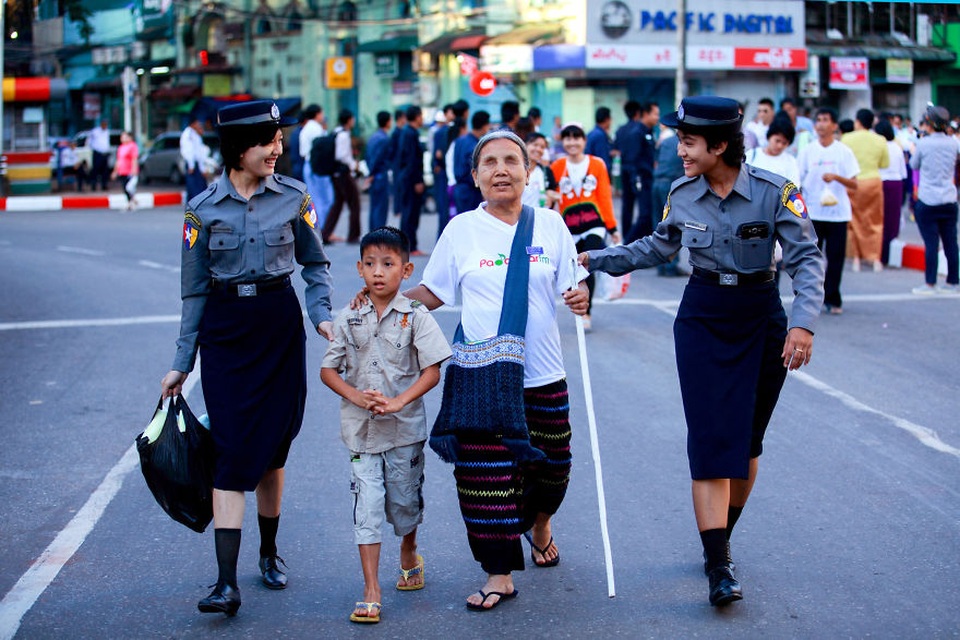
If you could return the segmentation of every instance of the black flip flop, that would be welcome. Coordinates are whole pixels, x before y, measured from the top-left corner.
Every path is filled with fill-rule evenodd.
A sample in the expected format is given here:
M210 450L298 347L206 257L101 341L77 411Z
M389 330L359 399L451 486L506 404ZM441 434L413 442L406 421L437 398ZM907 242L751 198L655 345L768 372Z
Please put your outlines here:
M528 532L524 532L524 536L532 548L544 558L546 557L546 551L554 541L552 536L546 545L542 548L536 545L533 540L532 535ZM548 568L557 566L560 561L560 555L558 549L556 557L551 560L546 560L541 563L536 561L532 551L531 552L531 560L535 566L542 568Z
M494 591L486 593L482 590L477 591L482 597L481 603L475 604L468 602L465 603L467 608L474 611L489 611L496 608L501 603L505 600L514 599L519 593L518 589L514 589L510 594ZM490 596L499 596L499 599L490 607L484 607L483 605Z

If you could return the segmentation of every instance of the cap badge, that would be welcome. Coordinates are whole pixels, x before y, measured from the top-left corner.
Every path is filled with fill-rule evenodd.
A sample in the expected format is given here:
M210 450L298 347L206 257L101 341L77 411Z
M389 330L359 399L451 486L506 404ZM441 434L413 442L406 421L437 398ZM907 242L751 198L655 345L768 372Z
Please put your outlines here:
M678 107L677 116L678 120L683 121L685 116L685 112L682 104Z
M276 104L272 104L271 107L270 113L272 118L276 120L280 119L280 113L278 108Z

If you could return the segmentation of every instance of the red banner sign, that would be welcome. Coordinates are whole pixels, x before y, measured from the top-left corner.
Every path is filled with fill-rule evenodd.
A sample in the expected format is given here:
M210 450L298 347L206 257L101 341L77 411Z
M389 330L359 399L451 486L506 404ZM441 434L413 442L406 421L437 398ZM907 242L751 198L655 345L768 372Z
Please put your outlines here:
M830 71L829 88L834 89L840 89L853 90L869 88L868 59L864 57L830 57Z
M780 48L735 48L735 69L744 69L806 70L808 65L806 49Z

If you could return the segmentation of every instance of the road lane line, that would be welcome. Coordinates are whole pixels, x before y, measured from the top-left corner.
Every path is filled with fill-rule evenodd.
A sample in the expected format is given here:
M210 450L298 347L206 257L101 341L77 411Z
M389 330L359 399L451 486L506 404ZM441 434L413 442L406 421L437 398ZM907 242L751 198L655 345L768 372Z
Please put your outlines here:
M139 458L135 442L127 450L106 476L84 505L10 590L0 602L0 640L11 640L16 634L25 615L83 543L121 487L126 476L138 465ZM200 375L192 375L183 385L182 395L187 397L200 379Z
M153 269L164 270L175 273L180 273L180 267L178 266L167 265L151 261L145 260L141 260L137 263L141 266Z
M934 430L871 407L857 400L853 397L803 372L797 370L790 375L810 387L837 399L853 410L876 415L887 420L897 427L916 437L922 444L935 450L960 458L960 449L953 447L942 441Z
M88 319L80 320L61 320L0 323L0 331L36 329L52 329L86 327L119 326L143 324L168 323L180 323L180 315L161 315L159 316L145 316L125 318Z
M57 246L56 249L61 252L92 256L104 256L106 252L78 247L64 246Z

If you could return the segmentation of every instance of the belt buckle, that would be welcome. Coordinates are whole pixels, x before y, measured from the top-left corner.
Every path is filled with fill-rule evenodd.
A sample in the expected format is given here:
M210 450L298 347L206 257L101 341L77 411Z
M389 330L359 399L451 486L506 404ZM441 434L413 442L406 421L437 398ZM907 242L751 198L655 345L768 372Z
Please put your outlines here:
M738 286L738 274L734 273L719 273L719 284L725 286Z
M257 288L256 284L241 284L237 286L237 293L238 297L253 297L257 296Z

